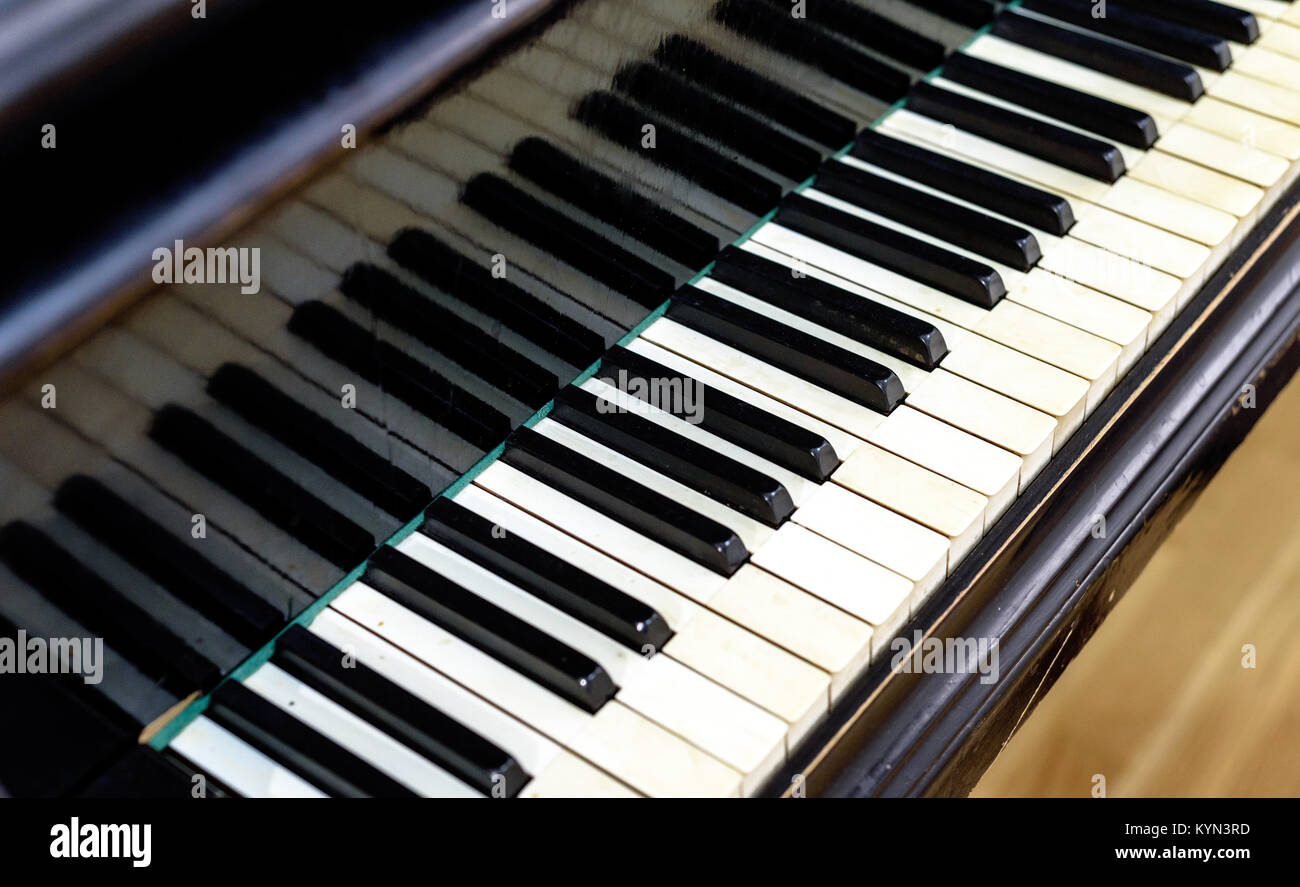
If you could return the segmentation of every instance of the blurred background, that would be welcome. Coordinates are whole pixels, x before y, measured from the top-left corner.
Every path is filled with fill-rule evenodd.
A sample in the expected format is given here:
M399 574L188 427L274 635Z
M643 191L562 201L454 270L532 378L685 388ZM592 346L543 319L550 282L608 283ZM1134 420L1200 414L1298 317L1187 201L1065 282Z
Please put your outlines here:
M1300 385L1293 381L1223 468L1087 646L1023 724L971 796L1089 796L1095 773L1105 775L1108 797L1179 796L1297 796L1300 790L1300 591ZM1255 645L1256 668L1243 668L1245 644Z

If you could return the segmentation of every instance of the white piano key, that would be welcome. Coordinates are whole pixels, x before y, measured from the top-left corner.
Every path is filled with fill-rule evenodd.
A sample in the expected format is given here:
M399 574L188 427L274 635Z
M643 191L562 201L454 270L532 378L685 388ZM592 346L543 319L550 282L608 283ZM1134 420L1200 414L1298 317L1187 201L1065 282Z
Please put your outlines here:
M319 692L298 680L268 661L254 671L244 682L245 686L382 772L425 797L460 798L483 797L480 793L398 741Z
M626 345L628 349L671 369L688 375L702 383L721 391L822 436L832 447L841 460L845 459L861 444L861 440L818 418L800 411L757 390L744 385L705 366L659 346L644 338L638 337Z
M322 798L327 796L315 787L205 716L199 715L170 741L169 748L244 797L259 798Z
M641 333L642 337L665 349L707 364L710 368L737 381L756 388L769 396L815 416L859 438L864 438L884 420L884 416L704 335L662 316Z
M629 478L733 530L749 551L756 550L772 535L773 529L707 496L597 442L568 427L549 419L544 419L533 426L533 430L560 443Z
M897 409L867 440L910 461L919 463L956 482L975 490L988 498L990 521L1001 514L1014 498L1019 488L1019 477L1022 460L1014 454L973 438L919 411L904 406Z
M959 561L984 534L988 503L987 497L871 444L863 444L832 476L833 481L949 537L950 541L950 564Z
M484 490L471 485L457 495L456 500L558 554L581 568L658 607L675 629L708 615L694 610L674 617L661 603L668 592L656 579L690 594L723 616L837 677L851 669L856 657L869 641L870 630L788 583L769 577L767 581L756 580L753 569L745 565L728 580L554 491L499 462L478 477L486 482ZM824 626L824 630L806 632L802 627L812 624ZM543 523L524 509L543 516L555 526ZM505 505L505 498L520 506ZM773 669L770 661L761 670ZM646 593L657 588L660 594Z
M668 588L480 488L470 485L456 495L455 501L518 536L655 608L676 633L661 651L786 720L800 735L824 713L828 676L779 648L790 634L777 623L775 637L761 630L753 635L754 626L771 627L774 621L758 602L751 602L733 623L721 619ZM709 605L722 613L714 596ZM820 607L819 616L833 611Z
M1245 146L1254 147L1294 162L1300 158L1300 126L1293 126L1280 120L1253 112L1241 107L1223 102L1211 96L1205 96L1193 106L1184 119L1185 123L1219 135ZM1292 28L1295 32L1300 33L1300 29Z
M435 671L413 657L333 610L326 608L310 623L309 630L343 651L352 654L362 663L508 752L534 780L548 776L559 758L566 754L556 743ZM582 767L592 771L589 780L594 784L604 780L627 796L635 793L579 759L565 765L565 772L576 778Z
M1057 422L1053 417L1005 397L1000 396L962 377L946 371L941 367L921 386L908 397L907 405L962 429L1021 457L1025 461L1020 470L1020 482L1022 488L1037 474L1050 458L1055 443L1064 443L1056 439Z
M1047 123L1053 126L1109 143L1119 152L1124 161L1126 169L1131 170L1143 162L1148 152L1087 130L1072 123L1067 117L1054 117L987 93L961 83L939 76L927 81L932 85L995 107L1002 108L1029 118Z
M1121 349L1115 344L1004 300L991 310L980 308L773 223L767 223L754 234L753 241L828 271L836 276L859 284L1000 342L1055 366L1098 383L1106 390L1113 384L1115 365Z
M906 577L926 592L938 586L947 574L949 543L946 537L875 503L838 484L827 484L803 507L796 511L793 518L795 522Z
M1232 233L1237 221L1232 215L1203 203L1173 194L1158 187L1141 182L1131 177L1125 177L1120 180L1098 201L1100 205L1187 237L1212 248L1227 239Z
M887 117L877 128L887 134L917 138L932 146L951 152L962 159L999 170L1015 170L1048 190L1071 197L1078 197L1096 202L1101 200L1110 187L1107 183L1064 168L917 113L903 109Z
M1246 52L1235 55L1232 70L1284 88L1294 89L1300 86L1300 60L1273 51L1261 45L1256 45Z
M724 455L767 475L785 486L796 506L816 488L817 484L776 464L677 416L668 413L633 397L624 395L614 386L594 377L585 381L580 387L613 403L621 403L624 408L674 433Z
M1266 49L1294 59L1300 59L1300 28L1284 23L1278 23L1264 32L1254 47Z
M722 576L676 553L647 537L553 489L544 483L498 460L490 465L476 477L474 483L501 498L561 529L568 529L589 545L627 564L699 603L707 603L725 581Z
M773 574L746 563L732 576L709 604L720 613L800 655L830 677L830 697L833 701L863 669L870 658L873 630L870 624L828 604ZM716 645L712 655L727 655L730 645ZM790 743L798 741L793 731Z
M793 522L787 522L765 548L753 557L754 564L797 586L872 626L871 655L873 659L895 634L908 617L916 585L905 578Z
M638 791L651 795L680 796L734 796L741 792L741 776L735 770L614 700L592 716L518 673L358 581L331 602L330 606L551 738Z
M1276 118L1290 124L1300 126L1300 94L1289 89L1251 77L1229 69L1212 88L1206 89L1209 95L1224 102L1242 107L1267 116Z
M1089 384L1086 380L960 327L934 314L930 314L821 268L802 264L805 273L935 325L944 336L950 350L943 363L944 368L1056 417L1068 434L1082 422ZM741 247L767 259L789 265L797 261L789 255L751 240Z
M1261 189L1241 180L1174 155L1170 153L1153 152L1149 162L1131 173L1132 178L1174 194L1189 198L1240 218L1248 216L1262 198L1264 193Z
M1177 279L1073 240L1045 237L1040 244L1044 261L1052 257L1052 269L1072 280L1045 273L1043 263L1025 273L979 254L812 188L804 192L804 196L992 267L1002 277L1009 298L1046 315L1116 343L1132 355L1126 363L1121 355L1121 366L1128 366L1141 352L1151 318L1146 312L1132 313L1132 305L1150 306L1156 310L1167 310L1169 320L1180 285ZM1116 314L1122 316L1124 329L1116 330ZM915 385L899 374L909 392ZM1086 287L1070 281L1080 280Z
M418 532L400 542L397 549L468 590L597 661L618 685L618 701L688 740L744 775L747 790L753 790L784 758L786 723L660 653L644 658L600 632L522 590Z
M1161 136L1157 147L1162 151L1251 183L1261 188L1267 188L1273 185L1288 171L1289 165L1285 159L1260 148L1184 123L1176 126Z
M561 748L542 773L536 776L525 785L517 797L523 798L633 798L641 795L591 765L581 758Z

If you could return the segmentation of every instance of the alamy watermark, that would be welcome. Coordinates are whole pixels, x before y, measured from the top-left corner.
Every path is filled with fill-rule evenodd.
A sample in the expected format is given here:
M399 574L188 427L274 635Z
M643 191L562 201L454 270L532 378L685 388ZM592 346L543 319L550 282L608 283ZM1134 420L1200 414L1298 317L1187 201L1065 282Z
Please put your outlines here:
M613 390L600 392L597 401L597 410L602 413L644 412L647 405L680 418L690 424L697 425L703 421L703 385L693 378L678 376L656 377L649 378L631 375L620 367L616 377L603 377L598 380Z
M183 240L176 240L173 247L159 247L151 254L155 263L152 273L152 280L158 284L189 283L194 284L239 283L241 293L252 294L260 292L260 247L211 247L204 249L185 246Z
M895 638L891 644L891 669L899 673L938 674L979 674L982 685L995 683L999 676L998 640L986 638L936 637L924 638L921 631L915 630L911 639L901 635Z
M103 679L103 638L50 637L29 637L25 630L19 629L16 638L0 637L0 674L80 674L86 684L98 685Z

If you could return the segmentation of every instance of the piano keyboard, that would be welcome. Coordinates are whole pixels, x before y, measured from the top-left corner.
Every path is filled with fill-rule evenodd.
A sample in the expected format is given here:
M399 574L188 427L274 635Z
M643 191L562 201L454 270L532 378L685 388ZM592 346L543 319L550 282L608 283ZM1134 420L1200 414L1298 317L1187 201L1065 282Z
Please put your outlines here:
M1280 0L1114 0L1101 20L1074 0L1026 0L1000 12L985 0L809 0L800 20L783 0L591 0L304 191L239 241L262 249L262 292L244 296L236 284L177 285L119 318L1 408L0 636L104 637L104 681L0 682L0 698L40 726L5 755L23 770L0 775L11 794L92 793L147 742L157 778L188 791L197 773L218 793L252 796L651 796L756 794L931 595L1293 181L1300 152L1300 6Z

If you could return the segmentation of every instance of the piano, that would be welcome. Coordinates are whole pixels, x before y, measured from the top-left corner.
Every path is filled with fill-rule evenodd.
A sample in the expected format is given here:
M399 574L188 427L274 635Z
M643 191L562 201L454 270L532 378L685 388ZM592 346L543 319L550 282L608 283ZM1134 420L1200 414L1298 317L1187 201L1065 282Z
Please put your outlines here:
M8 796L872 796L965 794L1113 607L1155 548L1298 367L1300 318L1300 5L1282 0L704 0L315 4L309 18L276 4L123 2L1 3L0 142L19 239L0 301L0 713L0 778Z

